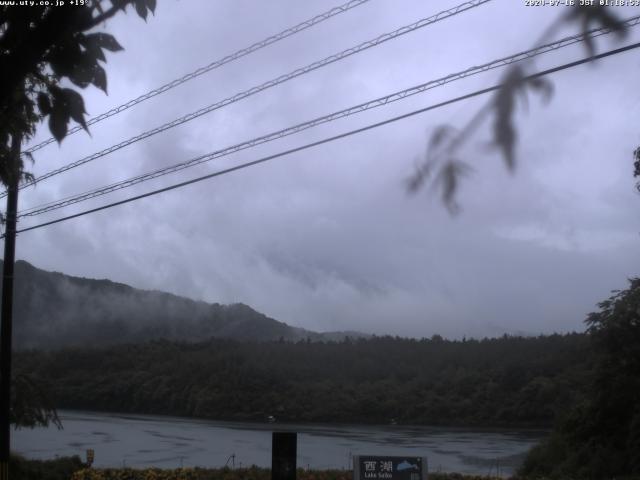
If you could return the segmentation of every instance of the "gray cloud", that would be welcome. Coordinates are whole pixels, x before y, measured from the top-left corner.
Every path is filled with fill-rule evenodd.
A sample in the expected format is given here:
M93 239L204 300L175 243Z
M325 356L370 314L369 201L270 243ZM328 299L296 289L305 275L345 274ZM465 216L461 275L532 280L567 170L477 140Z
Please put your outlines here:
M638 199L631 176L631 152L640 142L635 116L640 102L637 53L629 53L554 76L555 96L547 107L531 96L527 113L518 114L519 164L514 176L507 173L498 154L486 148L491 128L486 124L460 153L477 171L463 183L460 198L464 211L451 218L432 192L407 197L402 184L424 149L429 130L442 122L462 126L488 99L471 100L247 170L58 225L20 235L17 255L40 267L88 277L105 278L213 302L242 302L291 325L318 330L356 329L369 332L408 335L484 336L513 332L537 333L581 329L583 317L612 289L625 286L625 278L638 273ZM391 42L238 103L27 190L21 197L21 207L34 205L161 167L403 88L528 48L559 10L525 7L521 2L498 1ZM87 107L93 115L330 7L328 2L246 2L160 2L156 16L144 24L132 14L120 17L108 26L127 50L109 57L109 97L88 90ZM92 137L81 133L38 153L34 172L41 173L369 38L457 4L453 2L376 1L187 84L92 128ZM63 211L68 214L302 144L440 101L497 82L500 73L490 72L369 113L328 125ZM585 55L577 46L536 60L540 69ZM620 8L622 17L637 13L638 9Z

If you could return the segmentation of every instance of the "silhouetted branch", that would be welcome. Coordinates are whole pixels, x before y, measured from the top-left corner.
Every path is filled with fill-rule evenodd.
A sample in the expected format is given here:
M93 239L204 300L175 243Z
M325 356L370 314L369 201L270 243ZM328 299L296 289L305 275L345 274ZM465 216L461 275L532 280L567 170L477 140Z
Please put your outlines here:
M527 107L527 88L541 95L544 101L550 101L553 91L553 86L549 81L539 77L532 79L525 78L535 59L530 58L517 65L510 66L502 77L500 89L495 93L487 104L483 106L459 132L454 134L455 130L451 125L441 125L436 127L430 137L424 160L416 166L415 172L407 179L407 190L411 193L415 193L427 184L442 188L442 201L452 214L460 210L455 198L462 177L470 172L469 164L458 158L457 151L489 116L493 116L491 144L500 151L508 170L514 172L517 161L517 130L514 118L519 97ZM565 22L579 22L585 40L585 48L591 58L596 54L593 39L587 34L594 23L597 28L607 28L615 31L620 39L628 33L625 24L618 18L610 13L610 9L599 6L574 6L568 13L559 17L546 29L535 45L540 46L549 40ZM636 172L640 172L640 165L636 161Z

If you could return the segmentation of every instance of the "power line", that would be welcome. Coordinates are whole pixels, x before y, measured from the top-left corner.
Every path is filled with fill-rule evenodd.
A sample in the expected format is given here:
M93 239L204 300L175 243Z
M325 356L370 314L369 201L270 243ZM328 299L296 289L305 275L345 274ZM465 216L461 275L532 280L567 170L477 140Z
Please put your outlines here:
M24 188L109 154L134 143L182 124L270 88L310 72L403 35L479 6L493 0L471 0L452 8L400 28L392 32L381 35L375 38L300 68L220 101L133 137L93 154L42 175L33 181L24 183L20 188ZM0 198L4 197L7 193L1 193Z
M209 179L253 166L324 144L370 130L435 109L498 90L504 84L500 84L483 89L436 104L385 120L301 146L271 155L252 161L179 183L122 200L43 223L17 230L16 233L20 233L41 228L128 203ZM585 58L523 77L522 81L527 81L581 65L595 60L622 53L640 47L640 42Z
M194 166L306 130L313 127L388 104L467 77L500 67L505 66L581 42L588 38L593 38L611 33L612 29L604 28L599 28L583 34L573 35L545 45L540 46L530 50L496 60L455 73L397 92L308 121L297 125L261 136L256 138L167 167L150 172L99 188L29 208L19 212L18 218L22 218L42 214L103 195ZM627 27L632 27L640 24L640 15L626 20L623 24Z
M88 120L86 125L92 125L124 111L136 105L211 71L291 36L318 24L333 17L363 4L371 0L351 0L343 4L311 18L260 41L197 69L140 96ZM53 136L29 149L25 153L32 153L56 141ZM77 125L68 131L67 136L82 130L83 126Z

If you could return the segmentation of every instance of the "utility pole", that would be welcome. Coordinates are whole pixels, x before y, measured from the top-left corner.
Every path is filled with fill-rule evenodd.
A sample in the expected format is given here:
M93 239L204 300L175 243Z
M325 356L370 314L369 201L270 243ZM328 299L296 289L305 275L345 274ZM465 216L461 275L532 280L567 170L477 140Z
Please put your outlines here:
M272 432L272 459L271 480L296 480L297 452L297 432Z
M11 385L13 287L15 252L16 224L18 197L18 185L20 173L20 158L21 136L15 135L12 140L11 157L5 160L9 171L5 234L3 272L0 336L0 480L9 480L10 440L10 419Z

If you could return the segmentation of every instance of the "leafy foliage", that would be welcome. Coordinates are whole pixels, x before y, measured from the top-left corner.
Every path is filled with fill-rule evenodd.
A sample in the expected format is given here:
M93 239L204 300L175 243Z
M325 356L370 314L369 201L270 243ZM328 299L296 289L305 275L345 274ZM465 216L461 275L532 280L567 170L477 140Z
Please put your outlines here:
M533 338L505 337L497 339L450 341L439 338L416 340L385 337L337 343L306 342L243 342L216 340L195 344L160 341L101 349L67 349L50 352L24 351L16 356L15 367L50 380L52 399L59 408L180 415L216 419L243 420L265 420L270 414L284 421L387 423L392 419L405 424L486 425L550 425L566 405L579 400L590 373L590 360L586 347L588 342L584 333Z
M26 175L22 158L16 152L23 140L32 137L39 122L48 118L49 129L59 143L66 135L71 119L87 130L83 97L74 89L60 87L65 80L82 89L92 85L107 93L107 75L101 63L106 61L104 50L114 52L123 49L110 34L91 31L96 27L132 4L138 15L146 19L148 12L154 12L157 0L89 0L71 8L60 8L40 2L28 8L4 5L0 7L0 80L0 181L7 185Z
M23 427L47 426L51 423L62 429L62 424L43 387L44 383L41 379L36 381L30 376L26 374L21 374L12 378L11 400L10 413L10 421L16 428Z
M152 468L146 469L86 469L75 472L70 480L208 480L212 479L221 480L271 480L271 470L266 468L255 467L232 469L228 468L216 469L195 468L163 469ZM342 470L311 470L297 469L296 478L300 480L351 480L352 476L351 472ZM441 473L429 473L429 479L434 480L489 480L491 477Z
M550 439L532 452L523 467L523 474L549 475L555 478L569 477L584 478L608 478L626 475L640 475L640 278L630 279L630 288L616 293L607 300L599 304L600 311L589 315L586 321L591 342L596 355L595 374L583 401L576 404L553 433Z
M68 457L61 457L54 460L29 460L17 455L11 455L9 463L9 468L10 478L22 480L69 480L75 472L82 470L86 466L78 456Z
M32 137L39 122L47 118L50 131L59 143L66 135L71 119L87 130L84 101L80 93L72 88L64 88L60 85L66 80L81 88L93 85L107 92L106 72L100 63L106 60L103 50L117 51L122 49L114 37L106 33L88 32L131 4L135 5L137 13L144 18L155 9L156 0L110 0L108 9L103 9L103 0L89 0L71 8L57 8L53 2L38 2L27 7L2 4L0 8L0 108L0 182L8 186L15 186L22 178L33 181L33 176L25 172L21 146L23 141ZM51 422L61 427L55 411L49 404L43 390L34 379L26 375L19 375L12 380L11 422L17 426L47 425ZM27 153L26 157L33 161L33 156Z
M487 116L493 116L492 133L492 145L498 148L509 171L514 171L516 164L517 128L514 120L518 97L527 105L527 88L542 95L543 99L548 102L551 98L553 90L551 82L541 77L533 77L527 73L533 63L533 58L524 62L510 67L503 76L498 89L488 104L474 115L464 128L458 130L448 125L435 126L430 138L426 157L407 181L407 189L413 194L432 180L431 186L442 188L442 201L452 213L460 210L455 198L461 180L471 169L468 163L459 158L457 150L468 141L471 135ZM581 5L577 1L574 6L547 30L540 44L563 22L578 23L585 37L585 49L592 58L595 54L593 39L585 35L593 28L608 28L615 32L620 39L626 37L627 29L622 21L612 13L612 8L599 5Z
M271 480L271 470L267 468L261 468L253 466L248 468L186 468L170 469L148 468L144 469L122 468L108 468L100 469L87 467L78 456L57 458L53 460L28 460L16 455L12 455L10 461L10 477L22 480L213 480ZM296 478L300 480L351 480L352 476L350 471L340 470L311 470L299 468L296 473ZM429 474L429 480L490 480L490 477L435 472Z
M603 27L610 29L616 33L619 39L623 39L627 33L619 18L612 14L612 9L597 2L592 5L581 5L577 2L567 13L563 19L567 22L575 22L579 23L583 34L586 34L590 29ZM594 56L596 52L592 37L586 37L585 42L585 48L590 56Z
M493 127L494 143L501 151L508 169L513 171L515 167L515 149L517 136L513 118L517 99L519 95L526 101L526 88L530 87L543 94L549 100L552 90L552 85L542 77L528 79L523 68L519 66L514 66L507 72L501 87L494 96L493 107L495 119Z

